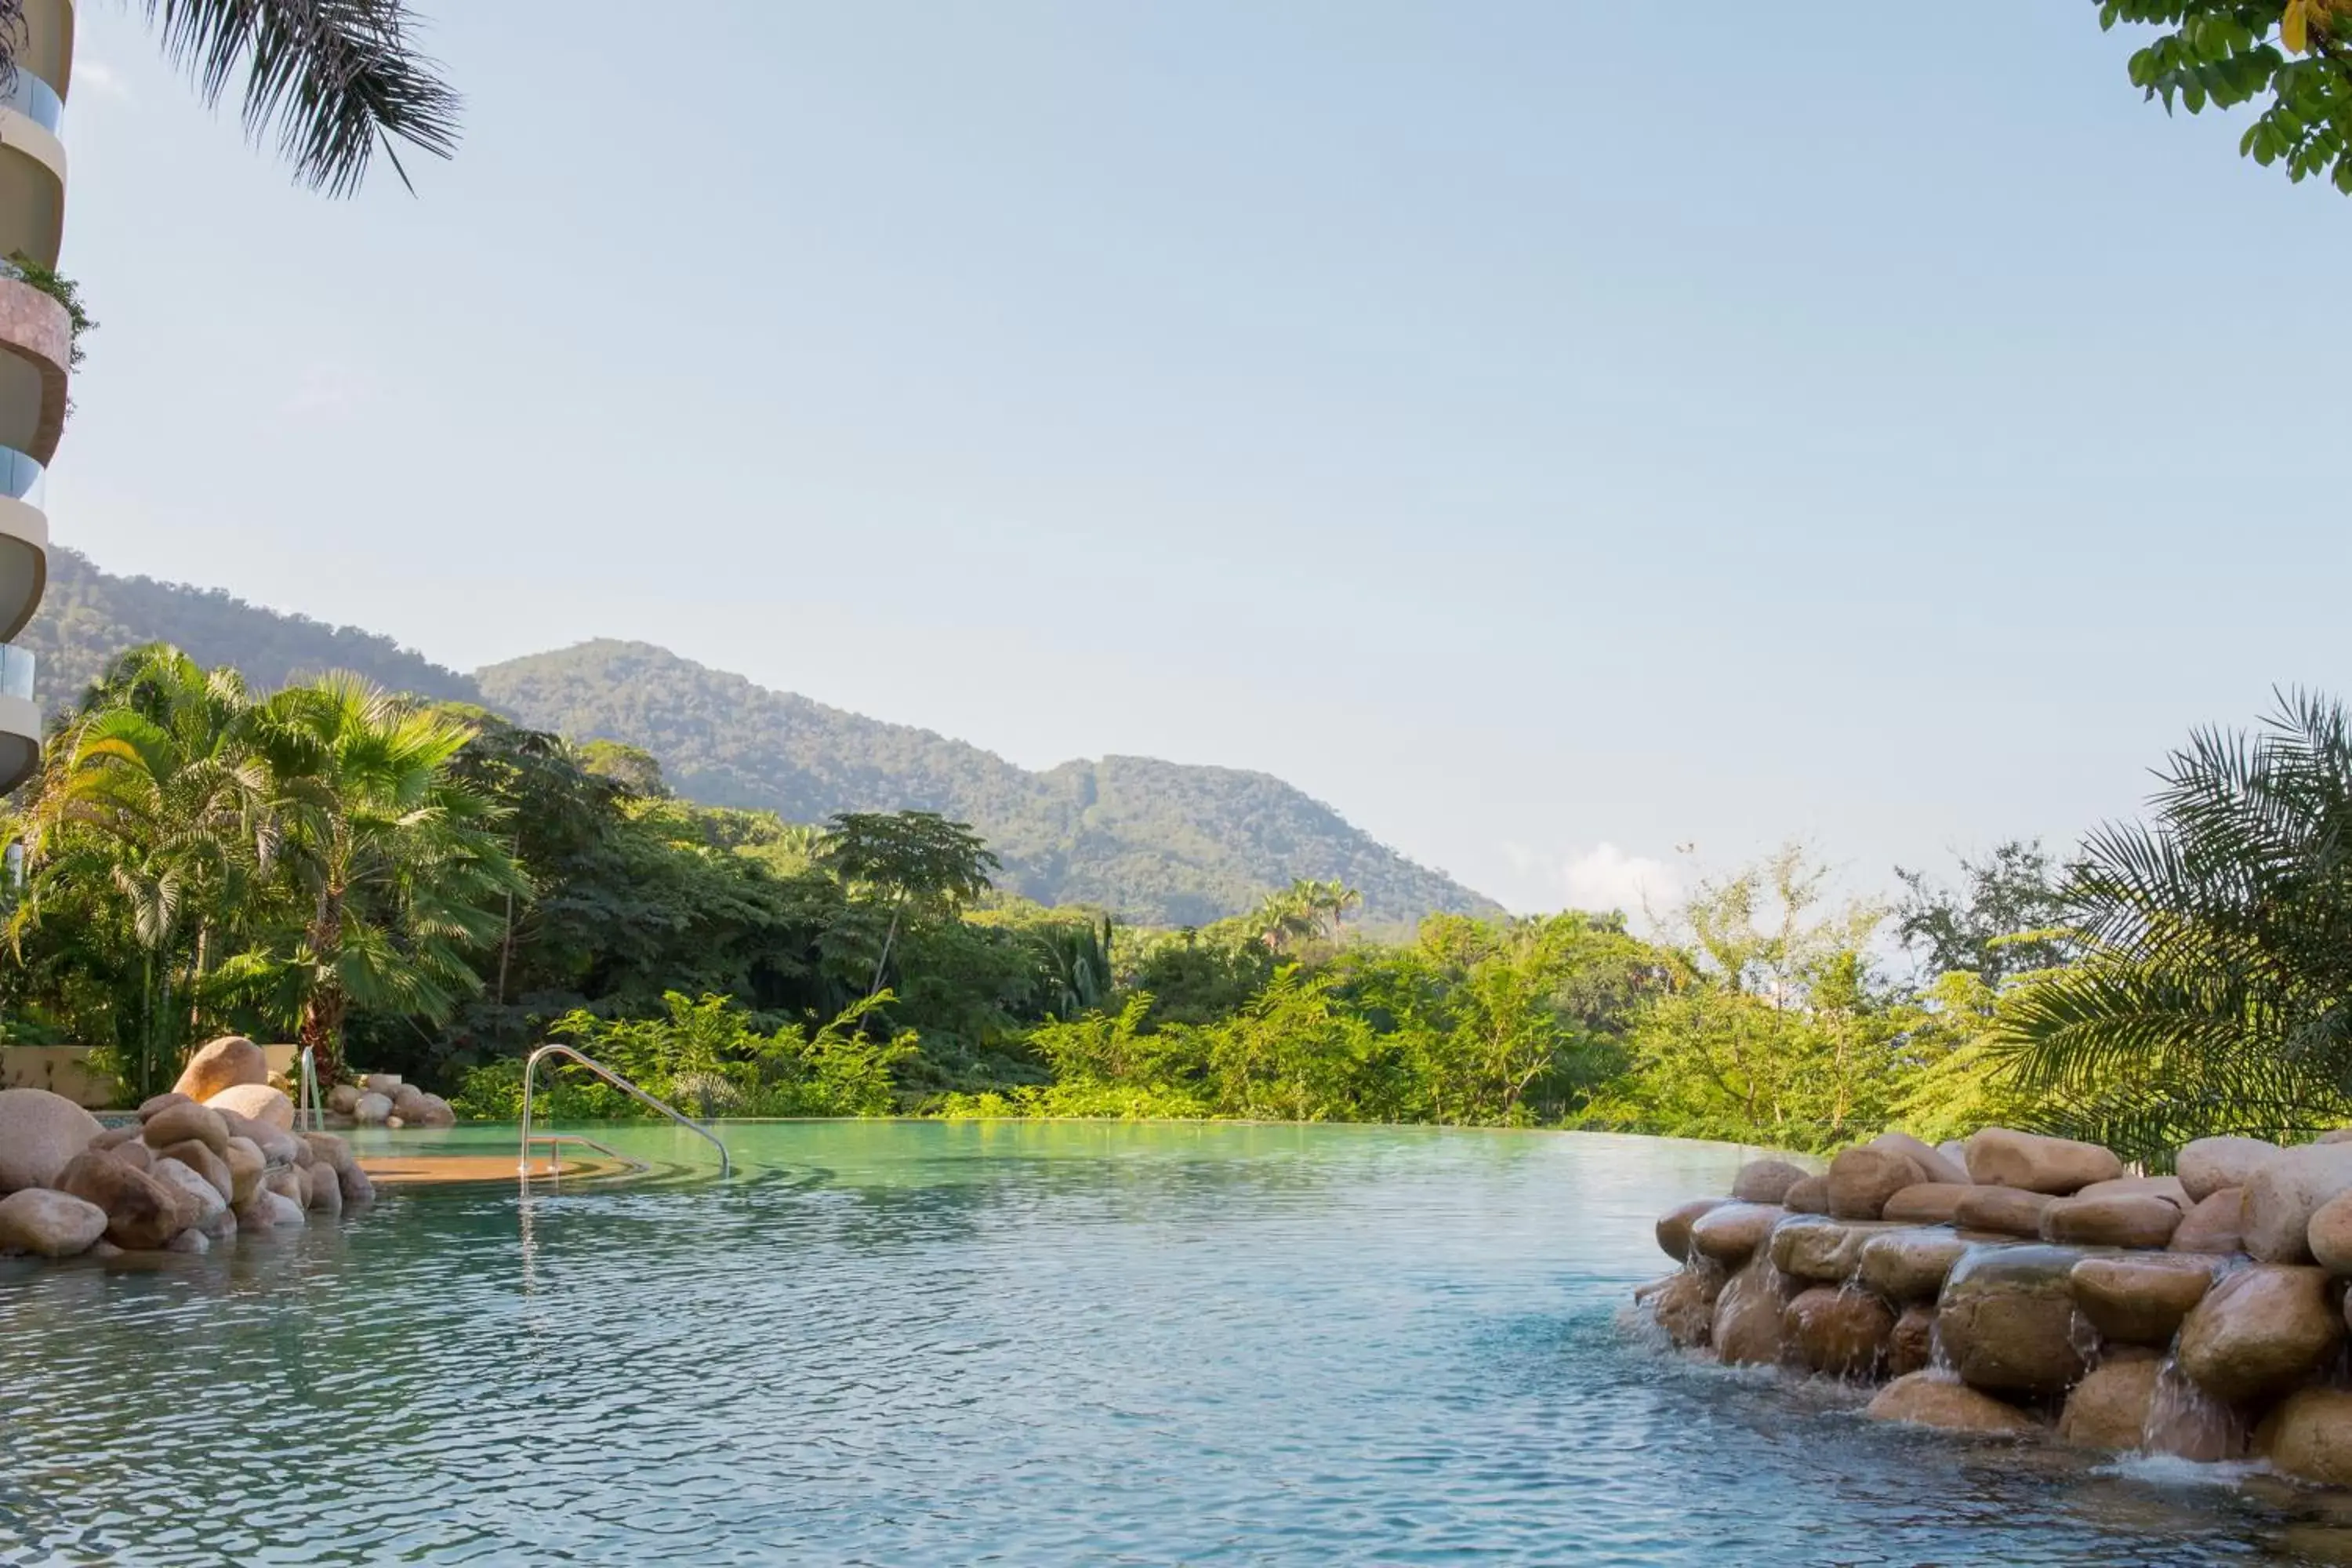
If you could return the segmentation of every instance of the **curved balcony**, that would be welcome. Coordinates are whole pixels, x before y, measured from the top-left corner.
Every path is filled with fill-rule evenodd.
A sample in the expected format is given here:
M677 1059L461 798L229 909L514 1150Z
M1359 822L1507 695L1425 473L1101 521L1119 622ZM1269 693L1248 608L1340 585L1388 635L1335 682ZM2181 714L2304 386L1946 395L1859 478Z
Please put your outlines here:
M0 259L0 447L13 448L45 465L55 454L67 416L71 366L72 337L70 316L60 302L26 280L20 268Z
M55 138L62 138L64 128L64 101L54 87L21 64L14 74L14 81L0 85L0 108L9 109L33 121Z
M14 790L37 772L40 758L41 715L33 695L37 657L29 650L0 643L0 791Z

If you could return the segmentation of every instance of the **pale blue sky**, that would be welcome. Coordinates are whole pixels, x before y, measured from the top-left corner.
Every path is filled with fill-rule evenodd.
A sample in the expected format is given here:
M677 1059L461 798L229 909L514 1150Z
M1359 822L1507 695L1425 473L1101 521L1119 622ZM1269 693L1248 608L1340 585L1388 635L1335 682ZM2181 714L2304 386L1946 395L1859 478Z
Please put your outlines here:
M937 5L419 0L468 110L461 154L339 205L300 192L163 69L132 7L85 7L65 260L102 321L51 488L54 533L110 568L184 579L393 635L460 668L596 635L638 637L826 702L966 737L1030 766L1118 751L1272 771L1412 854L1525 909L1613 895L1685 841L1716 868L1803 834L1873 889L1888 870L2022 832L2063 839L2140 798L2147 767L2194 722L2251 718L2280 680L2346 688L2347 379L2336 296L2352 240L2352 201L2239 162L2232 128L2143 106L2087 0L1924 5L1230 4Z

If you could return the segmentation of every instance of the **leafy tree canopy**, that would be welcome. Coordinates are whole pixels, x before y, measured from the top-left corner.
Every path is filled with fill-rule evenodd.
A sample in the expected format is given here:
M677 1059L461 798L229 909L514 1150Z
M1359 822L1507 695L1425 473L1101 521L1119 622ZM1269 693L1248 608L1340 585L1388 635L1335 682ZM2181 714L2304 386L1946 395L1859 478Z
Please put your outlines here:
M2352 194L2352 0L2100 0L2101 25L2111 29L2119 22L2155 26L2163 31L2130 58L2129 79L2151 99L2194 113L2255 104L2261 107L2241 139L2241 153L2265 166L2282 164L2294 182L2324 175L2346 194Z

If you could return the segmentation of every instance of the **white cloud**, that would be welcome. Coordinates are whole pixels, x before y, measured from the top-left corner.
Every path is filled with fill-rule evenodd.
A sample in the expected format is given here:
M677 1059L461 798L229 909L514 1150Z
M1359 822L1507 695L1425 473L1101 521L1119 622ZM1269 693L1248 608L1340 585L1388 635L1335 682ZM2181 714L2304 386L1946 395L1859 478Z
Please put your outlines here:
M82 57L75 62L72 83L75 91L118 101L129 101L132 95L128 81L119 70L100 60Z
M1584 852L1569 856L1559 867L1561 884L1569 907L1597 911L1621 910L1641 924L1645 907L1663 916L1681 891L1682 881L1675 868L1657 859L1630 854L1605 841Z

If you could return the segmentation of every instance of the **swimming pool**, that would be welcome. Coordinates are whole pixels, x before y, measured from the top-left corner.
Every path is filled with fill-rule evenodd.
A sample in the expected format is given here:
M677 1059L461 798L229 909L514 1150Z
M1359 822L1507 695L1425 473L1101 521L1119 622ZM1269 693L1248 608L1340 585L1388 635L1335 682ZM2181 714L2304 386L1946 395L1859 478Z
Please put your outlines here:
M509 1185L410 1190L354 1218L152 1270L0 1262L0 1563L2212 1563L2352 1556L2320 1500L1865 1426L1852 1396L1685 1364L1627 1331L1630 1288L1664 1270L1650 1225L1675 1199L1724 1189L1741 1152L1722 1146L1605 1136L1349 1128L815 1121L724 1125L741 1173L722 1184L676 1129L627 1126L609 1140L659 1164L652 1176L519 1195ZM465 1128L437 1143L510 1149L513 1130Z

